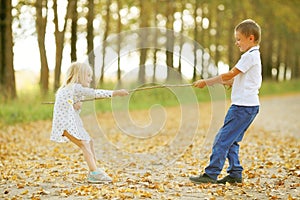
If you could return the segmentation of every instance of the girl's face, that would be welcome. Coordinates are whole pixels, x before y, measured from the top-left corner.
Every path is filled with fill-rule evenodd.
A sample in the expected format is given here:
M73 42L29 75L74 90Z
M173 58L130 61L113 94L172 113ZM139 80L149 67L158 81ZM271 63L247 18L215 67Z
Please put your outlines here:
M241 52L245 52L249 50L251 48L256 45L254 41L254 37L255 36L251 35L248 37L247 37L243 34L238 31L236 31L235 34L235 38L236 42L235 43L237 47L238 47Z
M88 71L85 76L84 79L81 84L85 87L89 87L92 80L92 73L89 71Z

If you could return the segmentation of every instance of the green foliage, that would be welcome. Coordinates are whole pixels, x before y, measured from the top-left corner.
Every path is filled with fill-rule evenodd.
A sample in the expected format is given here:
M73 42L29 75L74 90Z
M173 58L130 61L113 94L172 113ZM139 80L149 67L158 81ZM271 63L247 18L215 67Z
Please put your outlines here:
M49 95L46 97L41 97L38 90L32 90L20 93L18 99L7 103L7 102L0 101L0 127L6 125L42 120L51 120L53 109L53 104L42 104L42 102L53 101L54 99L54 95ZM176 92L176 94L187 97L181 99L180 102L172 90L164 88L148 90L133 93L129 97L129 110L136 110L147 109L155 105L168 106L177 106L193 102L189 96L192 92L184 93L184 89ZM260 96L273 95L280 95L290 93L300 93L300 80L293 80L284 82L264 81L260 92ZM95 109L98 112L110 112L112 109L112 100L108 99L104 99L93 102L84 103L83 114L94 112ZM192 90L196 96L199 102L206 102L211 100L210 92L207 88L203 89L193 88ZM109 84L102 87L107 89L112 88L112 84ZM225 91L228 99L230 96L230 90ZM120 109L122 108L117 106L116 109ZM126 97L116 97L121 99Z
M43 120L52 118L52 106L50 105L42 105L43 99L40 95L39 91L33 90L31 90L27 92L23 92L19 94L19 98L16 100L10 101L9 103L5 102L0 102L1 107L0 112L0 126L32 121ZM53 98L49 96L48 100Z
M294 80L278 82L270 81L263 81L262 86L260 90L260 94L261 96L270 95L285 94L292 93L296 93L300 91L300 80L298 79L299 80Z

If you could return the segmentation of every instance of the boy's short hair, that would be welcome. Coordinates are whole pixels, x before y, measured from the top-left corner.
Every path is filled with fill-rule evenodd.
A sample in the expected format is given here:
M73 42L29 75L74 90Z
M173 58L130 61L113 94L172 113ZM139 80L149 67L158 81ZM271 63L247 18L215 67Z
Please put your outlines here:
M261 39L261 29L260 27L254 20L250 19L246 19L240 23L235 27L235 31L239 31L239 32L247 37L251 36L249 35L254 35L254 39L257 44L259 44Z

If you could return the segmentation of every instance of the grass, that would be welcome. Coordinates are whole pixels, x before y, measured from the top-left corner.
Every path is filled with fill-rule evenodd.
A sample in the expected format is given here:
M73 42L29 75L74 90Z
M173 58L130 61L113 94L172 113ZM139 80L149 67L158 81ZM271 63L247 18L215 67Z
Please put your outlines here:
M87 105L95 105L90 107L95 108L97 112L107 112L112 110L112 101L113 103L113 109L127 109L127 107L132 110L146 109L156 104L163 106L173 106L195 102L197 97L197 101L203 102L211 100L210 93L207 88L202 90L195 88L190 88L189 90L182 88L171 90L162 88L162 89L147 90L134 93L128 97L116 98L116 100L99 100L94 103L90 101ZM54 101L54 94L50 94L43 98L39 95L38 88L32 88L27 91L22 90L18 94L18 99L6 103L0 98L0 126L10 125L14 124L40 120L47 120L52 119L53 105L45 104L41 103L45 101ZM280 82L264 81L260 92L260 96L279 95L290 93L300 93L300 80L294 80L292 81ZM102 88L113 88L111 83ZM226 91L227 97L229 99L230 91Z
M269 95L274 95L290 93L296 93L300 92L300 79L296 80L286 81L280 82L268 81L264 81L260 90L260 95L264 96Z

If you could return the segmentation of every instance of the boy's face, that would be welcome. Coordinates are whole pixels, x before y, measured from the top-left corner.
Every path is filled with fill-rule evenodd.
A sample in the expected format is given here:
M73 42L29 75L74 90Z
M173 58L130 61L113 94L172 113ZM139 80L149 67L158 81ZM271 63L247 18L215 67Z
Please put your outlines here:
M251 35L248 37L247 37L243 34L238 31L235 31L235 38L236 42L235 43L238 48L239 46L239 48L241 52L245 52L247 51L251 48L256 45L254 41L254 37L255 36Z

